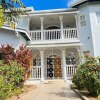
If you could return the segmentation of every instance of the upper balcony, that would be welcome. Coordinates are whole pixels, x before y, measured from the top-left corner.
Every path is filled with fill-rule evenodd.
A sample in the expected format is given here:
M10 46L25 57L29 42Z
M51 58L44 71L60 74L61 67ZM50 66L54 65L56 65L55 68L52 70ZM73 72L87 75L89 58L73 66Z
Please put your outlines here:
M64 30L58 29L47 30L39 31L40 30L34 31L30 31L30 34L32 41L31 40L32 44L37 44L46 43L44 44L49 43L59 43L63 42L61 43L72 42L79 42L79 36L77 30L77 28L69 28L65 29L62 29Z
M29 34L31 38L31 41L28 43L35 44L43 44L58 43L69 43L80 42L79 37L78 28L77 15L77 11L61 11L61 12L45 13L36 13L30 16L29 19Z

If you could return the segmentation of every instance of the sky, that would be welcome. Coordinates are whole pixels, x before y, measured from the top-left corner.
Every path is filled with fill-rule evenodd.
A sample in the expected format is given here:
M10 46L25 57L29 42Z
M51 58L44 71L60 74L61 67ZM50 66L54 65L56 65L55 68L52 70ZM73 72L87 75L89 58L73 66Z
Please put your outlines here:
M55 9L68 8L69 3L73 1L76 1L74 0L21 0L24 4L26 7L31 6L33 6L35 10L44 10Z

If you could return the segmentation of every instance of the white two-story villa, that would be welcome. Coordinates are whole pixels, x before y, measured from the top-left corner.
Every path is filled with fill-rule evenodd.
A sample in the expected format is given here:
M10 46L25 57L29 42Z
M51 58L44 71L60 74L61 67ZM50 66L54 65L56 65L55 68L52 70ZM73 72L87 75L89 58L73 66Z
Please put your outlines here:
M63 79L66 81L72 77L72 76L76 71L77 66L81 63L84 62L84 55L87 54L91 56L96 56L94 57L100 56L100 45L99 47L100 41L100 0L79 0L77 1L72 3L70 7L71 8L53 10L41 11L34 11L31 7L27 8L29 11L27 16L23 16L19 21L19 22L15 31L6 26L5 26L1 29L0 30L0 44L8 44L12 45L16 50L20 44L26 44L27 48L32 50L33 54L32 53L33 58L32 59L33 65L32 65L30 81L39 80L41 81L55 79Z

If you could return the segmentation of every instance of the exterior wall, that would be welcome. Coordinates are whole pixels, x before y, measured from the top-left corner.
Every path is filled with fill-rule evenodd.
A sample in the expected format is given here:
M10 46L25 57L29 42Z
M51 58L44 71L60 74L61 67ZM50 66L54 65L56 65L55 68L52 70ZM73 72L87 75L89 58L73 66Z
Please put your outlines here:
M19 36L17 36L15 32L10 30L2 29L0 29L0 45L3 44L8 44L12 46L12 47L16 49L22 44L26 44L26 40L19 34Z
M24 29L29 30L29 25L28 18L26 17L21 17L18 22L17 27L17 28L21 28Z
M91 24L92 36L94 47L94 52L95 54L93 55L97 56L95 57L100 56L100 45L99 47L100 41L100 24L97 24L96 16L96 12L99 11L100 13L100 3L98 4L93 4L89 5L90 19Z
M90 51L90 55L93 56L94 56L94 48L92 35L91 28L90 16L89 12L90 14L89 10L89 6L87 5L80 5L82 6L78 7L79 12L78 17L78 26L79 24L78 29L80 38L80 42L83 43L82 49L84 50L82 51ZM80 17L81 15L85 15L86 19L86 26L80 26Z

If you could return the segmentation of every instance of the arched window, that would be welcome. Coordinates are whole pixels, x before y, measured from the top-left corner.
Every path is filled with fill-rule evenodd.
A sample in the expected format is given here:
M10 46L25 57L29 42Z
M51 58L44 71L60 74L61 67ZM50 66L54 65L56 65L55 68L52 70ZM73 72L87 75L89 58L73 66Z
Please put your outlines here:
M39 55L37 56L33 59L33 66L41 66L41 59Z
M69 65L75 65L76 63L76 58L73 52L69 54L66 58L66 64Z
M46 28L46 30L55 29L61 29L57 26L50 26Z

